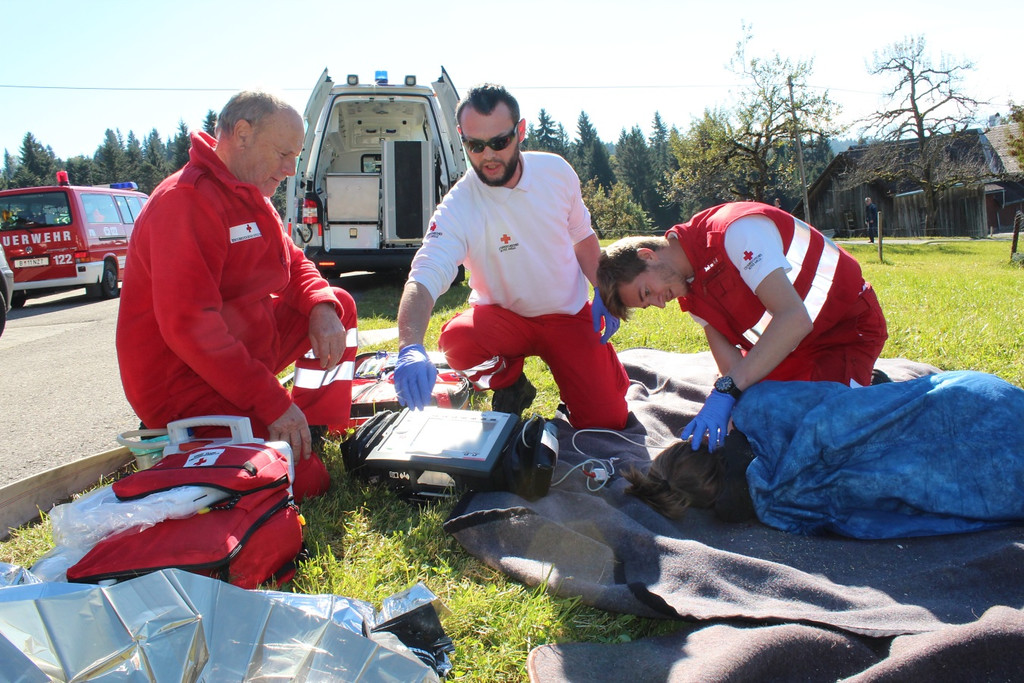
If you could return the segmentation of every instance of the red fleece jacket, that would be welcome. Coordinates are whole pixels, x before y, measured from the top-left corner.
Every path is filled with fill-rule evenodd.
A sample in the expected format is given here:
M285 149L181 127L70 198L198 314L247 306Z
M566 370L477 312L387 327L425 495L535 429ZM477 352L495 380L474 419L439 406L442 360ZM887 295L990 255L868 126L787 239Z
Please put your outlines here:
M315 304L331 302L342 315L341 305L315 267L284 233L281 220L271 203L254 185L237 180L214 152L215 140L204 133L193 133L189 164L157 186L136 222L125 267L116 338L121 377L127 399L148 427L163 427L168 419L182 415L195 400L214 391L245 411L252 412L268 424L280 417L292 402L274 375L293 361L281 358L273 297L307 315Z

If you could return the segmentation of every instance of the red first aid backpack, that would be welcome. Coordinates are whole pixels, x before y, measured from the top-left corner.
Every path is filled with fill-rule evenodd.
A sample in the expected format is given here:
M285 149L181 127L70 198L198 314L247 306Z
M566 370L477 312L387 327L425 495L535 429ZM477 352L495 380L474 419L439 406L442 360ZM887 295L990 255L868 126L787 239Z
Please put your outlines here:
M114 483L113 490L120 500L143 500L147 495L181 486L208 486L227 492L230 496L212 505L210 509L182 519L167 519L143 530L129 529L102 540L66 572L68 581L95 583L106 580L123 580L166 568L177 568L221 579L244 588L254 588L269 580L288 581L294 573L296 559L303 549L302 521L289 491L287 457L272 447L259 443L209 445L189 452L167 455L149 469L138 471Z

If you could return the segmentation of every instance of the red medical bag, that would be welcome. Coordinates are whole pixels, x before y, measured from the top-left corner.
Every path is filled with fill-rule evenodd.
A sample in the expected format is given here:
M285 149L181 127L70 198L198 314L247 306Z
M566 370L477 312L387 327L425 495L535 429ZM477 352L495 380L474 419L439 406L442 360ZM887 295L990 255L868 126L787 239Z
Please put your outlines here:
M67 571L67 580L87 583L130 578L166 568L177 568L221 579L244 588L255 588L269 580L288 581L294 573L296 559L303 549L302 521L289 490L287 457L270 446L258 443L244 444L231 443L205 446L189 452L167 455L150 468L133 473L113 484L114 493L121 499L143 500L146 495L182 486L206 486L226 492L228 497L191 516L180 519L168 519L143 529L131 528L104 539Z

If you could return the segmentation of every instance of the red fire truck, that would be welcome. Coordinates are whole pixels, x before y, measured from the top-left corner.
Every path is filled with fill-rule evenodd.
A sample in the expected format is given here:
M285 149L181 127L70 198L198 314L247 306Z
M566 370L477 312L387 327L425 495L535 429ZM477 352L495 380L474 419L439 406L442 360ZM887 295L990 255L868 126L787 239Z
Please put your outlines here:
M86 287L90 294L102 298L117 298L129 241L135 220L148 197L137 189L136 183L117 183L106 186L71 186L65 171L58 171L56 185L0 190L0 242L14 276L13 308L22 306L30 294L41 294Z

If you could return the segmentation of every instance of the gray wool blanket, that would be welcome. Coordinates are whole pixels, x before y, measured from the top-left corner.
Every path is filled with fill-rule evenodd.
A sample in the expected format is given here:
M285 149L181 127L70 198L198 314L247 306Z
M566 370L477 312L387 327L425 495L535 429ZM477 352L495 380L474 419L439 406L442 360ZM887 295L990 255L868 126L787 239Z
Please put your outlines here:
M577 596L586 604L613 612L680 620L680 630L670 635L617 645L572 643L542 645L531 651L528 668L533 681L644 680L874 680L893 677L914 680L1024 680L1024 526L956 535L874 541L783 533L757 522L728 523L717 520L709 510L689 510L682 520L669 520L626 492L623 468L646 465L698 411L718 374L710 353L678 354L633 348L619 353L632 382L628 395L632 416L623 432L576 431L559 418L559 462L550 494L532 502L506 492L467 493L444 525L466 550L490 566L530 586L543 585L559 596ZM898 382L938 371L936 367L901 359L881 359L876 366ZM603 488L580 471L589 458L609 462L616 472Z

